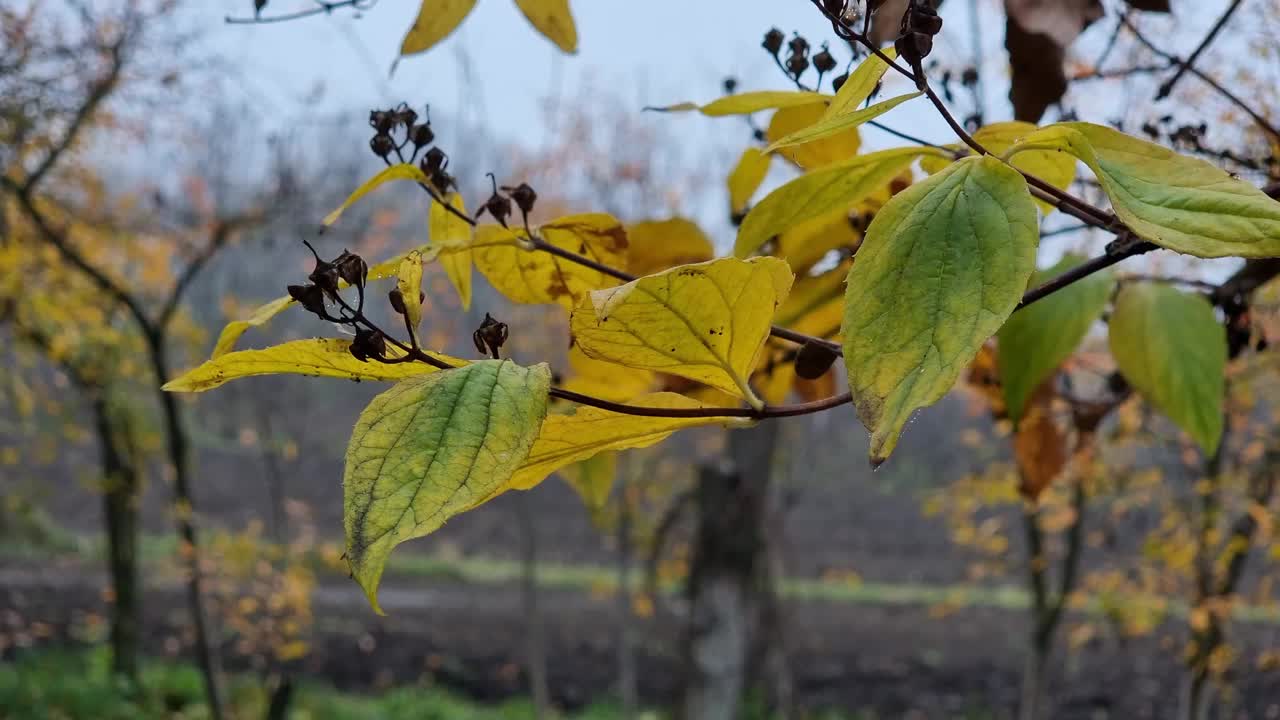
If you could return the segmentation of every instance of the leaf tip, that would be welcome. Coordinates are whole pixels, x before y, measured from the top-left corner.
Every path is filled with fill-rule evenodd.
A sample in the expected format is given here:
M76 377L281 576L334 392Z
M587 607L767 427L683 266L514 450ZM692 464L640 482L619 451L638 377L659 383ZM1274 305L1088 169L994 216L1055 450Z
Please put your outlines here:
M872 471L876 471L888 460L888 456L883 456L871 455L869 458L869 464Z

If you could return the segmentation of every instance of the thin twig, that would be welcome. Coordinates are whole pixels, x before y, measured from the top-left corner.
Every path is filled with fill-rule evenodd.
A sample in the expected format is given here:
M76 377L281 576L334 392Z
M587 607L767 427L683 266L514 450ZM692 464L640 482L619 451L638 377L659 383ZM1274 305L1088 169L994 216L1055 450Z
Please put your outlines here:
M266 24L293 21L321 14L329 14L338 9L348 6L357 11L362 11L372 8L378 0L316 0L317 6L313 8L286 14L266 17L256 16L247 18L227 16L223 20L228 24Z
M1243 0L1234 0L1223 13L1209 31L1198 46L1186 60L1177 64L1178 68L1174 75L1161 85L1155 97L1156 102L1162 100L1169 96L1175 86L1188 70L1192 68L1199 57L1208 47L1217 36L1237 9L1242 5Z

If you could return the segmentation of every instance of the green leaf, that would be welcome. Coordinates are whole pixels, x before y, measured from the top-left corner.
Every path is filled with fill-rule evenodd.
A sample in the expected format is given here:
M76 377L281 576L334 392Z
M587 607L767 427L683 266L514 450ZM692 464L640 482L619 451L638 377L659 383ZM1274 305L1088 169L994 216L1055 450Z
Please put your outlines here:
M348 558L353 576L365 591L373 608L380 613L376 591L387 559L397 544L432 533L451 517L475 506L506 484L525 460L539 433L547 408L550 370L544 363L527 369L506 360L488 360L460 368L406 380L374 398L358 419L347 451L344 479L344 520Z
M1056 370L1078 347L1095 321L1100 317L1109 298L1114 280L1109 272L1099 272L1078 281L1032 304L1010 317L998 333L998 360L1000 379L1009 416L1016 426L1034 390ZM1030 285L1037 286L1060 275L1083 262L1084 257L1068 255L1050 269L1036 273Z
M587 508L592 511L598 511L604 508L607 502L616 477L618 452L603 452L560 469L560 475L565 481L580 497Z
M1184 293L1164 284L1154 283L1127 284L1118 295L1109 324L1110 347L1120 372L1139 393L1183 429L1210 455L1216 452L1223 432L1223 407L1227 350L1225 328L1217 321L1212 305L1201 296Z
M418 16L402 41L401 55L408 55L428 50L453 32L474 8L477 0L422 0Z
M694 103L686 102L664 107L651 107L646 109L663 112L699 111L704 115L714 117L755 113L765 110L792 107L831 100L831 96L813 92L799 91L756 91L730 95L700 106Z
M350 339L306 339L288 342L268 348L231 352L217 356L165 384L162 389L171 392L201 392L215 388L229 381L244 377L277 374L291 374L340 378L354 380L400 380L436 372L437 368L421 362L386 363L361 361L350 355ZM465 365L466 361L433 353L437 357L456 366ZM403 354L392 345L388 350L388 357L395 358Z
M1136 138L1104 126L1080 122L1055 124L1023 138L1008 154L1034 150L1067 151L1088 165L1109 197L1117 217L1142 238L1164 248L1203 258L1234 256L1252 258L1280 256L1280 205L1256 187L1234 177L1204 160L1185 156L1159 145Z
M886 113L904 102L919 97L922 93L914 92L892 98L863 109L834 115L829 114L815 124L790 134L774 142L765 151L771 153L784 148L805 144L857 127Z
M876 215L856 256L848 277L842 333L845 364L858 415L871 433L871 463L880 464L890 455L906 422L914 411L942 399L986 340L1002 325L1020 301L1034 267L1038 234L1035 208L1022 175L993 157L967 158L894 196Z
M909 146L858 156L848 161L808 173L776 189L759 202L746 216L736 239L734 252L739 258L748 256L773 237L807 220L848 208L886 185L927 150Z

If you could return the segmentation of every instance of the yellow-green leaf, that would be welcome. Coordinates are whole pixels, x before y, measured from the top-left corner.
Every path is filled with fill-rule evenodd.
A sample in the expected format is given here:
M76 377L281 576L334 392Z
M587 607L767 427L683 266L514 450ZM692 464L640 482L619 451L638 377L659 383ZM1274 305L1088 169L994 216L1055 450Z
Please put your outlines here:
M1225 328L1217 321L1212 305L1201 296L1188 294L1159 283L1126 284L1118 295L1109 324L1110 348L1120 372L1141 395L1188 433L1207 454L1216 453L1223 431L1223 406L1227 349Z
M397 287L402 297L407 321L411 332L416 333L422 317L422 307L421 292L423 269L423 263L421 254L416 251L409 253L400 263L397 279Z
M1067 189L1075 179L1077 161L1071 154L1050 150L1021 152L1010 160L1014 166L1060 189ZM995 155L1002 155L1024 137L1040 129L1035 124L1017 121L988 124L973 133L973 138ZM922 169L932 174L947 166L953 159L938 155L925 155L921 161ZM1036 203L1046 215L1056 209L1054 205L1037 198ZM967 146L951 145L948 149L967 152Z
M1114 282L1110 272L1099 272L1075 282L1061 290L1030 305L1012 316L999 331L997 348L1000 380L1009 417L1016 426L1033 393L1078 347L1107 304ZM1030 286L1037 286L1069 270L1082 262L1083 257L1068 255L1052 268L1035 274Z
M748 214L739 230L734 249L735 255L744 257L754 252L771 238L808 220L844 210L886 185L925 151L920 148L911 147L887 150L854 157L848 161L808 173L776 189L759 202Z
M428 178L417 166L409 163L400 163L388 167L359 186L340 206L325 217L322 224L326 227L333 225L347 209L373 190L388 182L400 180L408 180L423 183L428 183Z
M850 216L856 211L841 209L800 223L777 235L773 254L786 260L797 274L802 274L824 258L833 249L853 251L861 241L861 232L856 229Z
M243 334L251 327L260 327L285 310L295 301L289 296L284 296L271 301L261 306L251 313L249 317L244 320L238 320L228 323L221 332L217 340L211 357L216 358L230 352Z
M571 413L548 415L540 433L523 466L517 471L509 486L514 489L530 489L555 471L605 451L648 447L661 441L677 430L729 422L730 418L687 418L651 417L623 414L583 405ZM698 401L673 393L655 393L637 398L629 404L640 407L689 409L703 407Z
M401 55L407 55L426 51L445 38L456 29L475 6L477 0L422 0L418 16L403 40L401 48Z
M627 367L589 357L575 344L567 354L571 373L561 384L564 389L593 396L600 399L617 402L626 402L651 391L655 382L655 375L647 370Z
M405 380L374 398L358 419L346 455L344 479L344 521L348 559L353 575L378 613L377 588L388 556L399 543L432 533L451 517L468 509L506 485L528 456L546 415L550 374L546 364L525 368L506 360L487 360L452 370Z
M870 455L874 465L884 461L892 453L903 427L915 411L944 397L986 340L1002 326L1019 302L1034 269L1038 234L1035 207L1021 174L992 157L967 158L894 196L875 217L857 254L847 280L843 340L845 364L858 415L871 433Z
M481 226L477 231L477 241L474 256L476 266L497 290L514 302L530 304L558 303L569 309L589 291L618 284L618 280L612 276L542 251L526 249L518 245L490 244L513 234L498 226ZM607 214L593 213L563 217L542 226L537 232L549 244L614 268L626 267L628 242L626 232L618 220Z
M515 0L517 6L535 28L564 52L570 54L576 53L578 45L578 38L574 20L571 13L568 0Z
M861 146L859 131L854 127L825 138L801 145L781 149L778 154L802 169L814 169L848 160L856 155ZM772 117L766 131L766 140L771 143L811 126L820 121L826 112L827 104L820 102L779 109Z
M459 296L463 310L469 310L472 297L472 251L473 227L438 203L433 201L429 210L428 225L432 246L440 249L440 262ZM465 214L465 206L461 195L452 192L447 199L449 204Z
M617 452L602 452L591 457L560 469L560 475L566 482L580 497L589 510L598 511L606 506L617 472Z
M572 312L571 327L579 347L590 357L686 377L739 396L758 408L761 404L746 382L768 333L775 310L787 295L794 277L785 262L775 258L759 257L746 261L730 258L679 267L617 287L593 292Z
M731 214L735 214L745 210L754 194L767 175L770 164L770 157L757 148L749 147L743 153L727 180Z
M712 117L755 113L763 110L785 108L820 103L825 109L825 104L830 101L831 96L818 93L801 91L755 91L730 95L701 106L694 103L686 102L664 107L648 108L652 110L667 112L699 111L703 114Z
M627 227L629 244L627 269L633 275L640 276L652 274L679 265L703 262L711 259L716 255L710 239L697 224L688 219L676 217L664 220L638 222Z
M851 130L890 111L902 103L920 96L921 92L913 92L889 99L859 110L832 115L825 115L818 122L773 141L766 151L772 153L784 148L803 145Z
M1108 196L1117 217L1142 238L1164 248L1203 258L1234 256L1252 258L1280 256L1280 203L1270 198L1258 188L1231 175L1204 160L1185 156L1162 146L1136 138L1104 126L1080 122L1055 124L1023 138L1009 154L1034 150L1063 151L1075 156L1091 168Z
M871 54L851 72L835 95L826 111L826 117L854 112L873 94L889 67L887 63L877 55ZM885 51L885 57L892 59L897 57L896 50L890 48Z
M422 362L383 363L357 360L349 351L350 339L305 339L292 341L268 348L238 351L220 355L169 381L162 389L171 392L204 392L236 379L253 376L277 374L290 374L358 380L394 381L436 372L437 368ZM456 366L466 365L466 361L432 353L438 358ZM395 358L403 354L394 347L388 347L388 357Z

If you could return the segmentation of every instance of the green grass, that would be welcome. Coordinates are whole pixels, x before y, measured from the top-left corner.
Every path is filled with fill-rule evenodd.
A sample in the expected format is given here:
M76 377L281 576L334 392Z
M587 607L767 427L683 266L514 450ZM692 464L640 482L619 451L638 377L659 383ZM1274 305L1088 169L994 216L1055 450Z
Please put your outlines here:
M102 646L86 650L45 650L23 653L15 663L0 665L0 718L7 720L198 720L208 717L201 679L194 666L171 662L149 662L144 665L139 691L109 673L109 651ZM295 690L289 720L505 720L534 717L530 703L523 699L490 705L476 704L441 688L407 687L390 690L378 696L345 694L315 683L304 683ZM268 698L263 683L251 676L233 677L227 696L234 718L263 718ZM620 716L616 706L598 703L579 713L559 715L566 720L606 720Z

